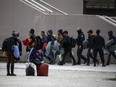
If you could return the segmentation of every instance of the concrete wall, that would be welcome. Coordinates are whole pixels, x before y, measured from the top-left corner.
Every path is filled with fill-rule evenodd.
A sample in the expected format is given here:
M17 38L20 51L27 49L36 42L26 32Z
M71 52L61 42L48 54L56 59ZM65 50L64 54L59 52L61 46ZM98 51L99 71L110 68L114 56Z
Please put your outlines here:
M61 10L69 14L82 14L83 12L83 0L43 0L46 2Z
M10 36L11 36L12 31L15 30L19 32L20 34L21 41L22 40L28 37L29 37L28 33L31 28L34 28L36 30L36 34L39 34L41 27L43 23L43 18L44 20L43 16L44 16L43 14L28 6L18 0L0 0L0 48L1 46L1 45L4 39ZM23 54L22 58L24 61L25 57L25 47L23 47Z

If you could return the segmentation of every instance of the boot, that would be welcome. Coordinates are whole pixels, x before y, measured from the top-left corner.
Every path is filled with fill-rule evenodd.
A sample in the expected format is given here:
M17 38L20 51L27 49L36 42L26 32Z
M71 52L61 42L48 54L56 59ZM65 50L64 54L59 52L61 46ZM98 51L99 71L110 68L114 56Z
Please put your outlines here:
M10 71L10 64L7 64L7 76L11 76Z
M11 76L16 76L16 74L14 74L14 65L11 65Z

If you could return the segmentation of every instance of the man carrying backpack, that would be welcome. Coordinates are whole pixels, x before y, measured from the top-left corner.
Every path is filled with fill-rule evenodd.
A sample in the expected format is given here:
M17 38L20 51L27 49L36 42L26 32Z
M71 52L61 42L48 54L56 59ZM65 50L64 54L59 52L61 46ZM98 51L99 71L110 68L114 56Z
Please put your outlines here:
M65 58L68 53L69 53L70 58L73 60L73 64L71 65L76 65L76 61L73 55L72 54L72 48L70 40L70 37L68 35L68 31L64 31L63 33L63 37L62 46L64 49L63 59L59 62L59 65L63 65L65 62Z
M22 46L21 41L17 38L19 37L19 33L15 31L12 32L12 37L5 39L2 45L2 51L5 51L8 59L7 64L7 76L16 76L16 74L14 74L14 58L15 60L14 53L14 44L15 46L18 45L19 47L20 57L22 54ZM10 71L11 68L11 73Z
M40 48L36 46L38 45L37 42L37 38L34 33L35 32L34 29L31 29L29 33L30 37L29 40L30 38L30 42L27 44L32 46L31 47L30 49L29 46L27 46L29 54L28 52L28 56L27 61L30 62L34 62L30 60L36 59L41 62L43 62L43 59L41 58L37 55L37 50ZM39 41L39 36L38 39Z
M109 31L108 33L109 37L109 40L112 40L113 38L114 42L113 45L112 43L110 47L108 47L109 55L108 56L108 60L106 65L109 65L111 57L111 54L116 60L116 56L114 50L115 52L115 47L113 47L115 44L116 46L116 38L113 34L113 31ZM112 45L113 48L114 49L109 49L111 48Z

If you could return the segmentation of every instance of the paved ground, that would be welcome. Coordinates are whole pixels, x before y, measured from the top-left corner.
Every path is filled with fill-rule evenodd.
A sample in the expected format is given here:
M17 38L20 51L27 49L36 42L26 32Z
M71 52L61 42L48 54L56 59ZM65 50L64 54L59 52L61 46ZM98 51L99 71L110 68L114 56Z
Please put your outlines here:
M15 66L15 73L18 75L15 77L6 76L6 64L4 63L0 63L0 87L116 87L116 81L112 81L108 79L110 79L115 78L116 70L116 65L112 65L105 67L97 66L99 67L87 66L82 65L80 66L71 66L71 64L67 64L63 66L54 65L50 65L49 68L49 76L47 77L43 77L31 76L29 77L25 76L25 64L23 63L17 63Z

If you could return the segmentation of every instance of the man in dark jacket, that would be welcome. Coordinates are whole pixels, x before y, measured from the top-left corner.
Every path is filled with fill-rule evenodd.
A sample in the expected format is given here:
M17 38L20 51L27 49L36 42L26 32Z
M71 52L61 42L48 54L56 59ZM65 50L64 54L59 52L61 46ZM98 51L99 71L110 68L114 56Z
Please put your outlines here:
M116 56L114 50L111 50L108 48L109 53L108 58L107 64L105 65L109 65L111 57L112 55L116 60ZM114 41L114 43L110 46L112 46L116 45L116 38L113 34L113 31L109 31L108 33L109 37L109 40L113 39Z
M92 58L94 58L93 55L92 51L93 49L93 38L96 36L92 34L94 33L92 32L94 31L90 30L86 33L88 33L87 45L88 49L87 56L87 64L85 65L89 66L90 64L90 58L94 59ZM97 64L99 64L99 61L96 59Z
M94 37L93 42L93 49L94 61L93 59L94 63L94 68L96 65L96 60L98 51L101 59L102 65L104 67L105 67L105 63L104 56L103 47L105 50L105 41L103 37L101 36L100 35L100 30L97 30L96 33L97 35Z
M84 61L85 64L87 60L87 58L86 58L82 55L83 49L83 41L85 40L85 36L81 29L82 28L78 28L77 33L78 33L77 40L77 47L78 45L77 52L78 60L77 65L81 65L81 57Z
M70 44L71 42L70 41L70 37L68 35L68 31L64 31L63 33L63 37L62 46L64 49L63 59L59 62L59 65L63 65L65 62L65 58L68 53L69 53L70 58L73 60L73 64L71 65L76 65L76 61L73 55L72 54L72 48Z

